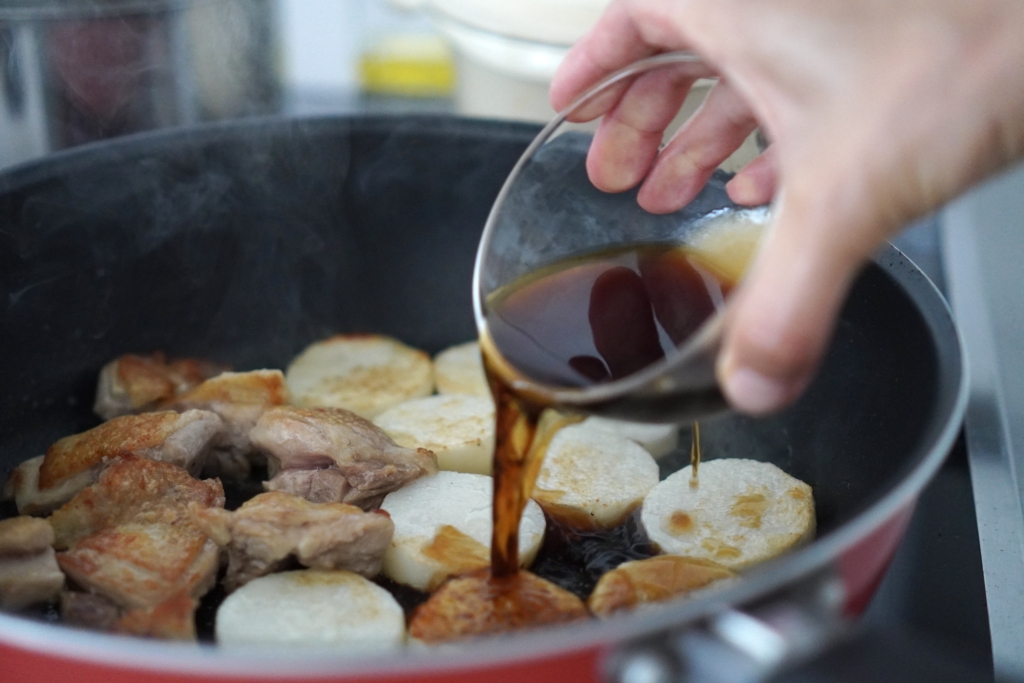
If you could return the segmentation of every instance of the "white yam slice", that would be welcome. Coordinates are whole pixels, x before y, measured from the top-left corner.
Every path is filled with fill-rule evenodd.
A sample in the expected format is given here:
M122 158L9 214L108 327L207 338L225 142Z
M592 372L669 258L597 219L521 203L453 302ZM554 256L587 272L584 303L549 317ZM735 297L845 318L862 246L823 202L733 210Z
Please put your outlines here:
M381 335L360 334L356 335L338 335L311 345L292 361L286 373L286 380L295 404L302 407L337 407L349 410L367 419L371 419L387 409L405 401L432 393L434 384L432 363L428 354Z
M408 401L386 411L375 418L374 423L388 434L398 445L413 449L423 448L433 452L437 456L438 466L441 470L482 474L491 474L495 439L495 410L492 400L476 396L453 394L431 396Z
M96 478L96 472L90 469L65 478L50 488L39 490L39 471L45 456L41 455L22 462L11 472L4 490L5 498L13 498L20 515L45 515L59 508L70 500L79 492L94 482Z
M637 443L643 447L656 459L660 458L675 450L678 445L679 428L675 425L651 424L592 416L586 419L583 424L591 428L598 429L624 437Z
M251 581L227 597L218 609L215 628L216 640L223 645L264 644L280 643L293 647L332 647L346 654L395 648L404 644L406 631L403 609L388 591L357 574L343 570L301 570L269 575Z
M636 442L581 424L564 427L551 440L535 485L533 497L551 517L579 529L612 528L624 522L633 510L641 505L646 495L658 483L659 469L652 456Z
M698 485L691 486L691 468L687 467L671 475L655 487L646 498L641 513L641 522L651 540L665 553L712 560L731 569L742 569L777 556L811 539L816 527L813 496L810 487L772 464L743 459L719 459L700 464Z
M483 475L442 471L435 475L421 478L386 496L381 507L391 516L395 529L391 544L384 556L383 573L397 582L422 590L432 590L450 576L469 572L489 565L492 519L493 479ZM534 559L542 543L545 526L543 513L536 503L530 501L525 508L519 531L519 558L521 566L528 566Z
M451 347L439 353L434 359L434 368L438 393L445 394L466 394L480 396L490 399L491 395L484 372L479 342L474 341Z

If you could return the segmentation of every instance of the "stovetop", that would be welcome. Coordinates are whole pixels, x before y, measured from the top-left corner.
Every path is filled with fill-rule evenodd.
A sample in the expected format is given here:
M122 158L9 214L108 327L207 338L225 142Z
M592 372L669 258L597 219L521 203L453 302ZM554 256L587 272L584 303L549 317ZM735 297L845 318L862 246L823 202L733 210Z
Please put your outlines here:
M977 669L1007 679L1024 680L1024 521L1022 510L1024 462L1024 383L1024 255L1024 170L1022 166L979 188L903 234L894 242L932 278L949 299L964 341L971 377L971 395L965 426L944 467L924 493L907 534L867 614L866 622L880 627L902 629L923 637Z
M966 347L972 382L965 428L967 456L971 476L986 597L992 653L996 675L1024 680L1024 559L1024 515L1021 503L1024 491L1024 365L1024 229L1024 165L985 184L948 207L940 217L941 245L950 300Z

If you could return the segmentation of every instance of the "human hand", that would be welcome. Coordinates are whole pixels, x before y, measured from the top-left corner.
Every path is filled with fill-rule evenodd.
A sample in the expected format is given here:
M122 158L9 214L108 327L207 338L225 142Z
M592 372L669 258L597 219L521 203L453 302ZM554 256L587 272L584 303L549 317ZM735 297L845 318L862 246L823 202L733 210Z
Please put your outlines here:
M736 175L727 188L733 201L751 206L773 201L773 225L730 308L718 371L723 390L736 409L756 415L773 411L796 399L810 380L823 353L848 288L867 257L902 226L1024 154L1024 3L1014 0L646 0L615 0L592 30L570 52L552 82L551 102L558 110L603 76L636 60L662 51L693 50L722 76L701 108L659 153L662 134L686 92L646 92L635 84L602 111L588 110L589 119L607 113L593 140L587 163L590 178L599 189L615 193L641 184L638 199L643 208L656 213L671 212L690 202L716 167L759 125L771 142L768 150Z

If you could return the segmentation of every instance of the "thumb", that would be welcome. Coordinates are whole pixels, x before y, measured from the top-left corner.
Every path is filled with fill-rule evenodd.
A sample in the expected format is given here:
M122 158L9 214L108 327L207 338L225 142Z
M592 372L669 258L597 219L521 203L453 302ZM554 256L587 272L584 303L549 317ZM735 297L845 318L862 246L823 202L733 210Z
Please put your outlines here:
M859 233L854 229L839 225L823 203L787 202L781 197L776 206L774 223L752 268L737 294L727 318L722 350L717 367L719 381L728 400L740 412L757 415L773 412L794 401L809 383L824 353L846 294L864 259L875 247L864 231Z

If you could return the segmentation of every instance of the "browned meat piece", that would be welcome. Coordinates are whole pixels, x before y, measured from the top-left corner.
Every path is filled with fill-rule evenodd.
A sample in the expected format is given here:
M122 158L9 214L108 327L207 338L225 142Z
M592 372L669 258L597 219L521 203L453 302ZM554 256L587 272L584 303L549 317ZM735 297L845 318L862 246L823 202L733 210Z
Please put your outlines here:
M146 523L128 522L112 528L101 530L76 542L70 549L57 555L57 561L68 577L83 588L110 598L119 605L127 608L144 609L155 607L183 589L193 598L205 594L214 584L219 563L219 548L202 532L188 524Z
M85 432L61 439L49 448L39 469L38 486L41 491L54 487L68 478L86 471L100 469L105 459L129 453L150 459L170 463L197 473L214 439L221 434L223 426L221 419L209 411L193 410L182 413L167 411L124 416L113 419Z
M424 603L417 608L410 621L409 630L410 637L426 643L435 643L510 632L526 628L570 622L588 618L587 610L580 599L571 593L523 569L511 578L496 580L491 578L489 568L448 580Z
M99 631L111 631L122 615L122 610L114 601L101 595L72 591L62 591L60 595L60 607L62 619L65 624Z
M309 498L315 502L346 502L368 509L379 506L384 495L421 476L438 472L435 454L425 449L414 450L398 446L380 429L368 421L344 409L280 407L266 411L250 434L253 444L268 454L268 467L273 478L265 486L270 490L279 490Z
M37 603L50 601L56 598L64 584L64 577L57 565L52 546L54 535L50 525L43 520L27 517L16 517L0 521L0 608L15 610Z
M195 627L194 612L197 605L196 600L183 591L176 594L153 608L124 610L111 599L92 593L65 591L60 596L61 617L65 624L97 631L121 633L149 637L184 640L195 638Z
M345 569L371 578L379 573L384 555L392 538L394 526L389 516L381 512L366 512L355 506L340 503L314 504L296 496L275 492L257 495L234 512L217 509L193 509L195 521L218 544L227 548L229 561L224 587L230 592L252 580L283 568L293 558L302 565L317 569Z
M129 354L122 356L107 364L100 372L94 408L94 412L105 420L120 416L154 409L158 403L169 400L186 392L204 381L229 369L228 367L197 359L179 359L168 363L163 353L157 352L147 356Z
M663 555L624 563L602 576L587 601L588 608L597 616L606 617L621 610L630 609L642 604L666 601L706 587L715 582L737 576L733 571L711 560L669 555Z
M224 507L223 487L218 480L195 480L184 470L173 465L129 455L112 461L100 476L96 484L86 488L48 519L55 533L54 546L58 549L67 548L76 541L103 529L110 528L129 521L189 526L191 522L187 509L190 503L196 503L203 507Z
M341 471L335 467L327 467L323 469L293 469L281 471L269 481L264 483L264 489L268 491L279 491L303 498L314 503L328 503L342 500L351 487ZM372 501L362 506L367 509L376 509L383 499L383 495L379 501Z
M217 480L197 481L181 468L131 455L114 460L104 471L96 484L85 489L50 518L55 532L55 547L71 547L57 556L58 563L72 581L82 588L110 599L125 611L124 616L138 621L132 632L157 633L166 626L166 633L182 635L180 613L184 604L181 600L162 610L157 608L183 593L190 599L199 597L213 586L219 562L219 548L190 520L188 506L223 507L223 489ZM148 613L132 615L136 609Z
M249 433L266 410L289 403L289 395L283 374L278 370L258 370L249 372L226 372L202 383L199 386L163 405L176 410L205 409L217 413L225 422L225 430L214 446L210 461L210 468L203 473L209 476L245 477L249 474L250 462L261 462L261 456L255 452L250 441Z
M194 613L199 602L185 591L178 593L156 606L148 609L129 610L110 627L113 632L155 638L181 640L194 640L196 636Z

